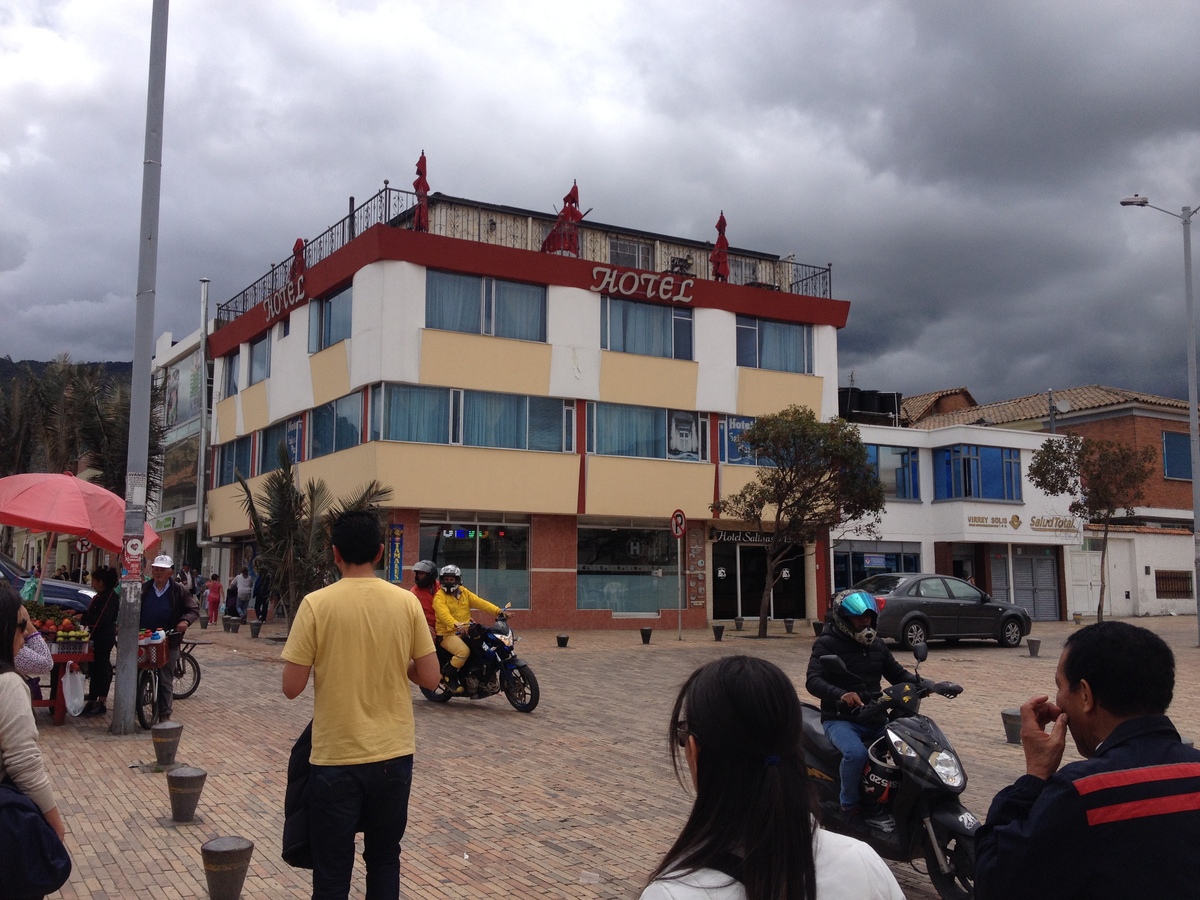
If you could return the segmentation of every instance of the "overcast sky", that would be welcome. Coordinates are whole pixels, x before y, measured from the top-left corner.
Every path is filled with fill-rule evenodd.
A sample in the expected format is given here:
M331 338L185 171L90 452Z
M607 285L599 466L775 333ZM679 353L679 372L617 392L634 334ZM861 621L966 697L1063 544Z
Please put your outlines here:
M852 303L849 324L840 334L840 383L910 394L965 385L980 402L1093 382L1186 398L1183 256L1180 222L1154 210L1120 208L1117 200L1137 192L1172 212L1200 201L1200 16L1194 0L1056 0L857 2L740 0L677 2L368 2L364 0L177 0L170 13L155 333L188 334L199 326L199 278L209 277L214 304L229 298L289 255L295 237L313 238L384 184L409 188L419 152L426 151L433 191L552 212L575 178L593 220L710 241L722 209L732 244L833 266L834 296ZM47 360L64 351L77 360L131 360L152 0L0 0L0 355Z

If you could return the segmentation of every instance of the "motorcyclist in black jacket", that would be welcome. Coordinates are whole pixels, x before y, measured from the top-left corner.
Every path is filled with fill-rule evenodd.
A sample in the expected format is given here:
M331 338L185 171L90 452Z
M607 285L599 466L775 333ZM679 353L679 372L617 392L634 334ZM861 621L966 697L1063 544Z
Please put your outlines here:
M814 643L807 670L806 689L821 700L822 722L827 737L843 754L840 770L840 802L851 829L866 834L868 825L888 833L894 830L895 822L885 810L860 808L860 783L868 758L867 746L883 733L883 721L862 722L852 714L865 703L859 691L880 691L882 676L892 683L921 683L921 679L908 671L898 662L876 632L878 610L874 597L866 591L848 590L838 594L832 602L822 634ZM843 676L825 671L820 659L824 655L836 655L844 661L849 675Z

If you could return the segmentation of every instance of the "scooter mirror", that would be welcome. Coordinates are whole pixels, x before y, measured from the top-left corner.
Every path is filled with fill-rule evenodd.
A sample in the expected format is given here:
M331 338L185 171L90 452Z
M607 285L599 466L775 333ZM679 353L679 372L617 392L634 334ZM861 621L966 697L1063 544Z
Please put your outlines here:
M922 642L914 645L913 648L913 654L918 662L922 662L926 661L928 654L928 648L926 643Z

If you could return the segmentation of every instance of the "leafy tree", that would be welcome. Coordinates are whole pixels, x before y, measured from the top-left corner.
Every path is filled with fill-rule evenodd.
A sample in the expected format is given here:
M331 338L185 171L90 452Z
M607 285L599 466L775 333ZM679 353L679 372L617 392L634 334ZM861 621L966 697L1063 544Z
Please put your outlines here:
M737 493L712 505L713 511L721 515L753 524L770 539L766 544L767 574L759 611L759 637L766 636L772 590L779 579L791 544L811 543L837 527L867 532L876 529L884 503L884 492L856 426L840 419L820 423L812 410L793 405L777 413L762 416L737 439L744 454L763 463L752 480Z
M304 595L332 581L337 574L328 533L334 519L344 511L370 509L379 512L378 505L391 497L391 490L373 479L345 500L335 500L322 479L310 479L302 491L297 485L297 473L283 442L278 447L279 467L267 475L256 499L242 473L235 473L243 492L242 505L250 520L258 549L255 566L259 573L270 577L272 588L280 591L290 622Z
M1137 448L1106 440L1097 440L1076 435L1069 435L1060 439L1049 439L1033 454L1028 473L1031 483L1050 496L1068 496L1072 498L1069 508L1071 514L1102 525L1100 590L1097 614L1098 621L1103 621L1107 581L1107 551L1111 520L1118 510L1133 516L1135 506L1143 500L1143 486L1151 473L1156 457L1155 449L1149 447Z

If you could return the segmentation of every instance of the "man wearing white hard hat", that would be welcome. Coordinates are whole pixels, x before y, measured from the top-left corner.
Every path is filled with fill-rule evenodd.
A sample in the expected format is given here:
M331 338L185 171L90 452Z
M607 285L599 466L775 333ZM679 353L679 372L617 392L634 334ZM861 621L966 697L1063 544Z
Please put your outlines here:
M152 579L143 584L141 598L140 628L178 632L169 636L168 643L170 655L168 665L160 671L158 698L161 722L170 720L173 710L174 669L179 657L184 631L199 618L199 607L193 595L179 582L173 579L173 559L167 555L159 555L153 561L151 567Z

